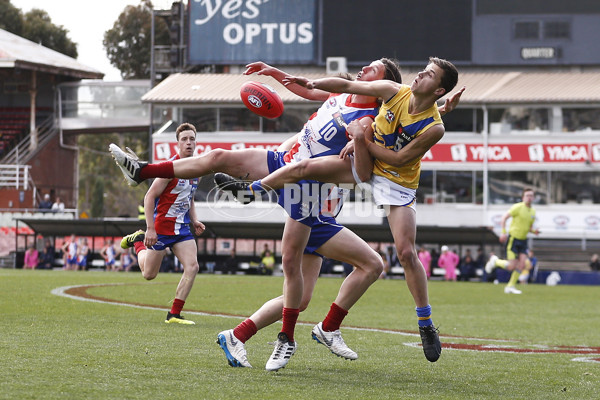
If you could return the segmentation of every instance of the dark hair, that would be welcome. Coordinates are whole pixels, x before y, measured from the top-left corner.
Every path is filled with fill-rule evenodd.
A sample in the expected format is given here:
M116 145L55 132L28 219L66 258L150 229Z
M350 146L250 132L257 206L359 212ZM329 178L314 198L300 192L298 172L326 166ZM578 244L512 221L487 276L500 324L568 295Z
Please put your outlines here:
M396 59L384 58L379 59L383 64L385 68L384 79L394 81L401 84L402 80L399 63Z
M196 130L195 126L189 123L183 123L177 128L176 133L176 139L179 140L179 134L184 131L190 130L194 132L194 134L196 134Z
M534 193L535 195L535 190L533 188L529 187L524 187L522 193L522 197L526 192L530 191Z
M434 64L443 70L443 75L441 78L441 88L445 89L445 93L440 97L450 92L456 86L458 79L458 71L454 65L450 62L446 60L435 57L430 57L428 62Z
M354 81L354 76L347 72L340 72L339 74L338 72L338 77L351 81Z

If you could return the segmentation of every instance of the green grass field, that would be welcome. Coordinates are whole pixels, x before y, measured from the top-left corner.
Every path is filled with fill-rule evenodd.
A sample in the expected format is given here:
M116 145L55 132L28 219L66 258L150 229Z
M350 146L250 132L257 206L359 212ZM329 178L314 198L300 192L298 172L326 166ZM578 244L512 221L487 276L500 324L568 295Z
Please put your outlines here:
M276 324L259 332L246 345L253 369L231 368L215 341L217 332L233 327L270 298L281 294L282 277L199 275L185 308L187 318L196 321L196 326L166 325L164 319L180 275L163 273L153 282L145 282L139 273L0 270L0 301L3 321L0 325L0 399L419 399L600 399L600 287L529 285L521 296L504 294L501 286L484 283L430 282L430 293L434 321L439 327L445 348L438 363L427 363L420 348L413 302L404 280L377 281L349 314L342 329L346 343L360 355L357 361L342 360L310 338L311 325L323 319L343 279L321 277L309 309L302 313L295 333L299 348L286 368L272 374L263 369L281 324ZM51 291L65 286L100 285L86 289L87 294L111 302L93 302L55 295ZM577 357L596 362L572 361Z

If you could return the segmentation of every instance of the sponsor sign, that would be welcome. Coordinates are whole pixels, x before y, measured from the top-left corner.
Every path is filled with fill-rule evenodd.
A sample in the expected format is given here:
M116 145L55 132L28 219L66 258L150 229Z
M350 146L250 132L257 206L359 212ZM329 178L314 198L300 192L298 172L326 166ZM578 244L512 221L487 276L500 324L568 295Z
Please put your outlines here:
M194 0L190 2L189 41L189 63L194 64L216 63L220 64L245 63L260 60L270 63L303 63L314 62L316 54L316 0Z
M548 144L492 144L487 146L487 158L489 163L529 163L533 164L548 163L600 163L600 144ZM425 165L429 162L462 163L482 163L486 154L486 149L483 144L463 143L452 144L448 143L441 143L436 145L427 152L422 160ZM231 150L239 150L247 148L262 148L275 151L280 143L276 142L263 141L259 142L241 141L203 142L200 139L197 143L196 155L200 155L216 148ZM160 141L154 141L154 161L164 161L175 154L175 142Z
M431 161L436 162L481 163L486 156L489 163L565 163L600 162L600 144L579 143L563 144L524 143L520 144L489 144L486 148L483 144L475 143L461 143L455 144L442 143L434 145L423 159L423 162Z

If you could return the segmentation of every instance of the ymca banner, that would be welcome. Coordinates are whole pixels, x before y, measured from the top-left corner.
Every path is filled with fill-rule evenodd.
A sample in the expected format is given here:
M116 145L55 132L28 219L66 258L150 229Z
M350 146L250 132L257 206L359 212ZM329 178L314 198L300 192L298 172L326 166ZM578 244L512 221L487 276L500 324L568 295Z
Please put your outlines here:
M520 144L490 144L487 148L488 163L496 164L503 163L528 163L532 164L553 163L600 163L600 143L578 143L566 144L532 143ZM484 160L486 149L483 144L475 143L438 143L427 152L422 160L425 168L428 162L439 162L461 164L481 164ZM218 148L229 150L240 150L248 148L261 148L275 151L281 142L263 141L240 141L226 140L215 142L197 140L196 155L202 155L213 149ZM164 161L176 154L176 142L154 140L154 161Z
M423 158L424 163L429 162L482 163L486 155L489 163L567 163L600 162L600 143L546 144L542 143L496 144L490 144L486 147L479 143L439 143L430 149Z
M273 0L269 1L251 0L194 0L189 2L189 64L243 64L255 61L263 61L269 63L309 63L315 61L317 37L316 16L316 0Z

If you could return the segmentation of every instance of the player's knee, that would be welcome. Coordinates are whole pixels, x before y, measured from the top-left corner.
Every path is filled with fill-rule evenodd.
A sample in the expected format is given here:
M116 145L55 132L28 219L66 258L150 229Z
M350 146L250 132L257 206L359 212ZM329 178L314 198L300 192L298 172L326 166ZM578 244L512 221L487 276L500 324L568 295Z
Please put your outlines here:
M299 264L298 261L299 258L292 255L288 255L284 254L282 256L282 267L284 272L286 276L290 276L290 274L294 274L302 272Z
M380 255L373 251L365 264L365 271L372 275L377 279L382 273L384 268L384 264L383 260Z
M144 270L142 273L143 277L147 280L151 280L155 279L158 273L159 272Z
M195 275L199 272L199 265L197 261L195 261L187 266L183 266L186 271Z
M304 162L306 161L300 161L302 162L295 163L291 165L291 172L294 178L298 179L298 180L303 178L307 176L307 175L310 171L310 163Z
M225 163L226 162L227 154L226 150L218 148L210 151L206 156L206 157L210 157L212 166L217 167Z
M406 247L397 248L398 261L405 269L416 268L418 259L415 251L413 247L409 246L404 246Z

